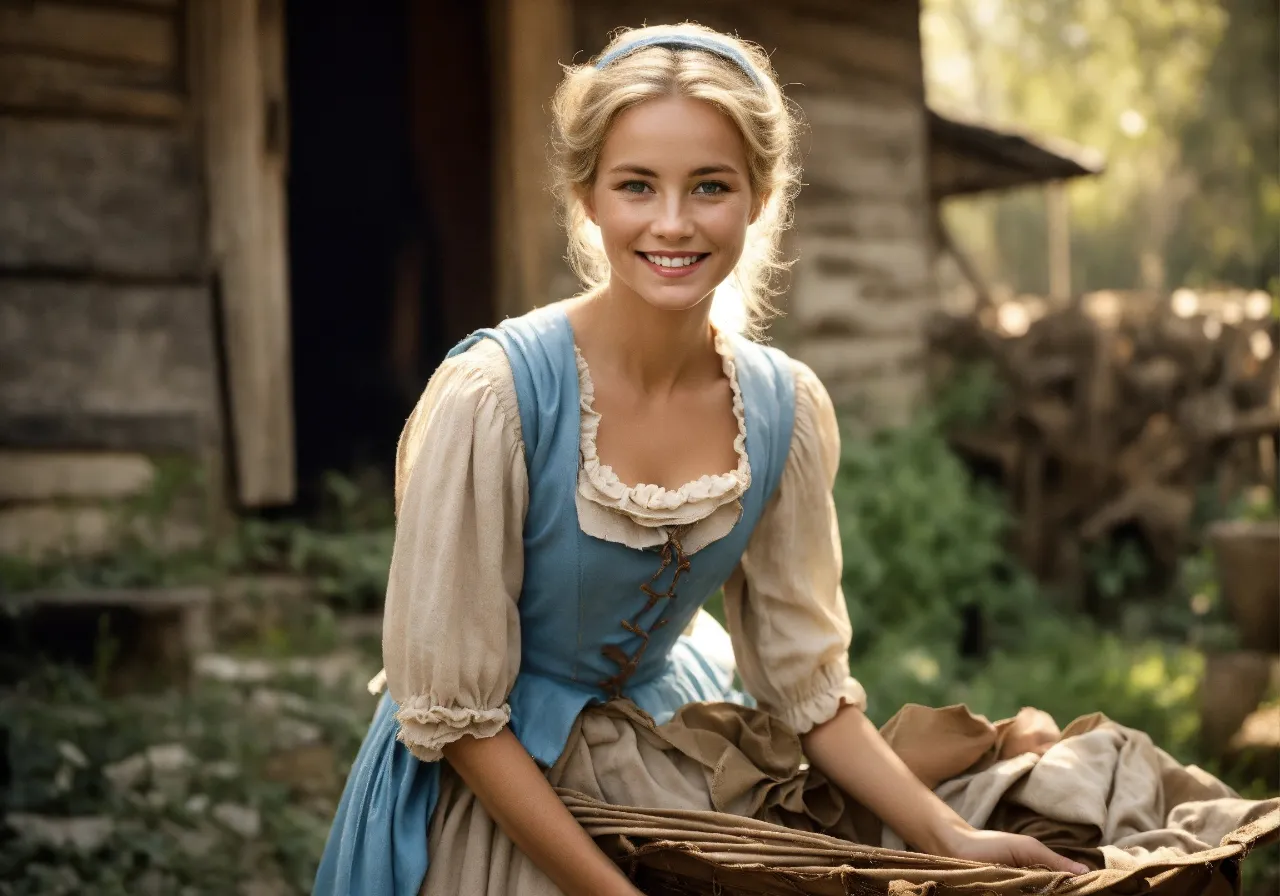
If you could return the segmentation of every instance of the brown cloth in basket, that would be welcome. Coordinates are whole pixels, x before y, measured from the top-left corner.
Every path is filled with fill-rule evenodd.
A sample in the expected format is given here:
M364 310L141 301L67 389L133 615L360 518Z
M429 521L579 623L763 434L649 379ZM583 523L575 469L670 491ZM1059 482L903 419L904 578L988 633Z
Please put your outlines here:
M937 709L908 705L882 731L891 746L923 780L940 781L937 793L975 826L1025 833L1098 870L1078 877L1045 871L982 865L909 853L899 839L803 763L799 738L767 715L728 704L692 704L666 725L656 726L635 707L622 701L585 713L567 751L550 777L577 819L653 893L748 893L947 892L1019 894L1051 892L1082 896L1098 893L1232 893L1237 887L1236 864L1252 847L1274 838L1280 823L1280 800L1243 801L1224 784L1194 766L1182 766L1144 735L1095 714L1076 720L1044 752L1001 758L1011 723L993 724L961 707ZM619 756L633 757L636 748L665 760L645 762L653 782L637 787L632 768L609 768L610 739L617 738ZM684 800L680 791L710 793L710 811L688 808L706 800ZM642 808L623 808L615 797L623 796Z

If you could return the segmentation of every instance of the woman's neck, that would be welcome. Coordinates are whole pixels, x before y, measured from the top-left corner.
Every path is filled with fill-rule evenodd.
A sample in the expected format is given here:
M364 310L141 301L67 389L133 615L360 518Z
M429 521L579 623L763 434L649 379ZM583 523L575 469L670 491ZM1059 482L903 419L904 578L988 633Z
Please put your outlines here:
M715 352L713 331L710 322L711 297L686 310L674 311L656 308L625 287L618 289L607 286L581 303L575 328L578 341L595 370L604 365L645 393L666 394L691 377L720 375L720 362Z

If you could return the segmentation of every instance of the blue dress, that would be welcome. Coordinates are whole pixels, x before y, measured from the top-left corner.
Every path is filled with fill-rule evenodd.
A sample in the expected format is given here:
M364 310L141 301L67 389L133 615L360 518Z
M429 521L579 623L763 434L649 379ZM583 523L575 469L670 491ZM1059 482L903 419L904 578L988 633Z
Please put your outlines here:
M515 386L528 474L529 500L524 525L524 577L520 595L521 665L510 695L510 729L541 767L551 768L564 749L575 721L584 708L613 699L629 699L661 724L688 702L740 700L727 670L705 657L681 634L704 603L729 578L782 475L790 447L795 410L795 392L789 360L780 352L734 336L734 357L744 409L751 482L741 499L742 515L729 533L689 557L674 531L663 546L642 550L588 536L579 525L575 500L580 459L580 397L573 333L563 309L553 305L469 336L450 353L456 356L482 339L494 339L507 354ZM312 890L319 896L409 896L418 892L429 865L428 836L440 789L440 763L419 761L398 739L397 704L384 695L349 775Z

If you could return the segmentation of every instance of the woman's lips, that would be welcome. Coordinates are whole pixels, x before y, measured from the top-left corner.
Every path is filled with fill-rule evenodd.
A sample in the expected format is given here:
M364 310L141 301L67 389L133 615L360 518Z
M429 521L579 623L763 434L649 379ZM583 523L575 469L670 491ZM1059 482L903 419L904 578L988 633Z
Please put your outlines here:
M642 252L637 252L637 257L658 276L669 278L677 278L687 276L697 271L710 255L710 253L691 253L681 256L662 256L666 257L678 257L682 258L697 256L697 261L679 266L666 266L654 263Z

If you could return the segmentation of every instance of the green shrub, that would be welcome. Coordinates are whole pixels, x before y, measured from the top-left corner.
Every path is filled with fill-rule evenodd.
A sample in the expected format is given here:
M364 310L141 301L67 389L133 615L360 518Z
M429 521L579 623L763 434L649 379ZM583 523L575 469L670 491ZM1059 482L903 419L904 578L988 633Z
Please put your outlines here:
M955 645L962 634L962 610L979 611L995 633L1018 625L1042 608L1042 596L1030 576L1015 562L1006 546L1012 521L996 493L979 487L948 447L934 418L924 418L905 428L883 432L866 439L846 439L834 495L840 524L844 566L843 582L855 631L855 648L868 649L885 635L907 636L912 642Z
M1019 564L1007 546L1014 524L998 493L979 485L946 444L940 414L930 414L904 428L846 442L835 491L844 557L843 583L855 634L850 656L854 671L869 692L871 717L882 723L908 701L937 706L964 703L993 719L1011 716L1025 704L1045 709L1061 724L1096 710L1121 723L1149 732L1157 742L1181 757L1192 755L1198 727L1195 699L1202 666L1198 653L1182 645L1149 639L1130 641L1100 629L1087 615L1067 613ZM983 636L976 650L961 651L967 617L982 619ZM966 399L967 414L976 415L981 402ZM1202 587L1202 567L1193 586Z

